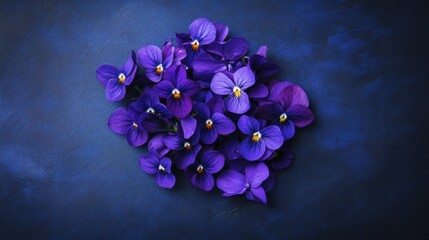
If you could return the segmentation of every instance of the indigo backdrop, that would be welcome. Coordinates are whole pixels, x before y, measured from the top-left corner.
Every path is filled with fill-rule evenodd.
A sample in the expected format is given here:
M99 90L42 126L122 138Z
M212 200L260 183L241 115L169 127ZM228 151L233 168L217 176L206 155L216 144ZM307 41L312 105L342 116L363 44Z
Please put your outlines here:
M428 142L427 72L428 64L427 51L429 27L424 4L407 1L289 1L0 1L0 239L418 239L427 237L428 189ZM276 78L297 83L307 91L316 120L312 126L298 132L291 145L295 160L291 168L277 174L277 186L268 195L268 206L252 202L239 197L223 198L218 191L207 193L194 189L179 173L177 186L171 191L157 187L153 178L139 170L138 159L146 150L129 147L125 138L110 131L106 123L111 112L125 103L107 103L103 88L94 75L98 65L108 63L120 66L134 50L148 44L161 45L176 32L185 32L192 21L199 17L222 22L230 27L230 34L247 38L253 53L261 45L269 45L268 57L279 64L282 70Z

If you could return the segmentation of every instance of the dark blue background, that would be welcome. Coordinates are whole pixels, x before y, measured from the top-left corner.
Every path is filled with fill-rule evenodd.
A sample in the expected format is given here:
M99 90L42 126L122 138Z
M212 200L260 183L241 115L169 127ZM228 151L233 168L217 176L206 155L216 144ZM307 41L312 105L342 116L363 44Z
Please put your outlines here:
M381 1L296 1L265 2L205 1L97 1L92 3L64 1L9 1L0 3L0 239L310 239L415 239L424 237L428 210L428 145L427 68L428 22L424 5L405 1L390 1L387 5ZM269 56L283 68L278 78L295 82L307 90L317 121L309 128L299 131L291 146L297 158L291 168L278 174L276 187L268 196L268 206L251 202L239 197L223 199L218 192L205 193L192 188L181 175L173 191L158 188L152 177L145 174L138 168L138 158L145 150L129 147L125 139L109 131L106 121L112 111L123 104L105 102L104 90L95 77L95 69L104 62L120 66L129 55L131 49L137 50L145 44L160 45L177 31L184 32L196 17L204 17L225 23L230 27L230 34L246 37L253 52L262 44L270 45Z

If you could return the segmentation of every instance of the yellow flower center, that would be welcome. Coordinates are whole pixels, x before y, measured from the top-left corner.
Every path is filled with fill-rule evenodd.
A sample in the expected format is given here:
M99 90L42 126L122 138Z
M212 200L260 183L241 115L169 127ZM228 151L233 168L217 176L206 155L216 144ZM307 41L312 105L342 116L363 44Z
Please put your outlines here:
M191 47L193 51L197 51L199 48L199 44L198 40L194 40L191 44Z
M166 171L164 167L161 165L159 165L159 171L164 172Z
M213 122L211 119L208 119L206 122L206 127L207 129L211 129L212 128Z
M134 121L133 123L133 127L137 128L138 126Z
M152 108L149 108L145 111L148 113L154 114L155 112L156 111Z
M279 118L279 122L283 123L284 122L287 120L287 116L286 113L282 113L284 114L281 114Z
M204 169L202 165L199 165L197 168L197 172L198 174L202 174L203 173L203 169Z
M156 74L159 75L163 72L163 68L162 64L159 64L156 68Z
M236 85L233 89L233 91L236 97L237 97L241 96L241 89L237 86Z
M189 142L185 142L184 144L184 148L189 151L190 149L191 151L191 146Z
M261 134L259 131L254 133L253 132L252 141L257 142L261 139Z
M118 77L119 82L123 84L126 79L126 76L122 73L120 73L120 75Z
M172 92L174 99L180 99L180 91L178 89L174 89Z

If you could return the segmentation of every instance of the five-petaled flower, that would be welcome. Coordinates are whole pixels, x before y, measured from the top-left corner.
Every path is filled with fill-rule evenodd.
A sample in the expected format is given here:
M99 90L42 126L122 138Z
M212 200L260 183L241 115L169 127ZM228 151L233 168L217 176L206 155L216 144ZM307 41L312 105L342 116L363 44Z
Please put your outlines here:
M154 155L148 155L146 156L141 156L139 161L141 169L148 174L155 175L156 182L160 187L165 188L171 189L175 184L176 178L175 180L175 175L171 172L171 168L172 162L169 158L165 157L160 159Z
M200 154L199 153L200 158L193 164L187 167L185 173L187 177L194 186L205 191L211 191L214 186L214 179L212 175L218 172L223 168L225 160L224 156L218 151L212 150L208 150Z
M108 123L109 128L117 134L126 135L129 145L136 147L142 145L147 142L148 137L148 133L141 123L141 119L132 118L132 114L124 108L118 108L113 112L109 118Z
M191 112L192 108L192 102L191 97L197 93L200 88L200 84L198 82L187 79L186 71L184 66L179 66L175 67L171 67L165 72L164 79L155 86L155 90L159 97L167 99L167 108L172 114L178 118L182 118L186 116Z
M291 85L286 87L280 92L279 97L279 102L263 105L257 108L255 112L255 116L259 118L271 121L276 125L280 127L282 133L285 140L292 138L295 132L295 127L301 128L310 125L314 120L314 115L308 107L308 99L304 91L298 86Z
M228 111L234 113L238 114L242 114L246 112L250 109L250 102L248 94L244 91L255 84L255 77L253 73L249 67L242 67L236 71L233 75L228 72L221 72L214 75L213 79L210 86L211 90L215 93L219 95L226 95L225 102L225 106Z
M230 169L226 170L221 173L217 179L216 184L218 188L224 192L223 196L231 196L245 194L246 198L250 200L266 203L266 196L264 188L260 185L269 177L269 171L267 166L262 162L254 163L246 165L244 172L244 175L237 171Z
M283 137L279 127L272 125L261 129L260 124L255 118L249 117L243 114L238 121L238 127L242 133L248 135L240 144L239 150L239 154L249 161L255 161L260 159L264 154L267 149L272 150L277 150L282 146L283 142Z
M106 94L107 100L112 101L118 101L124 98L126 91L126 86L130 85L134 79L137 69L136 59L136 55L133 50L130 57L124 65L119 69L114 66L108 64L104 64L97 68L96 73L97 78L103 85L106 89Z

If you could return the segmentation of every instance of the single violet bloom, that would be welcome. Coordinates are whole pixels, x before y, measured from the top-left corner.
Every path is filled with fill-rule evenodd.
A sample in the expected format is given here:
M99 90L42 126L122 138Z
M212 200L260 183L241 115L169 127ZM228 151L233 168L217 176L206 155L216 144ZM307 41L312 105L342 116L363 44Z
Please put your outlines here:
M205 191L211 191L214 186L214 179L212 175L220 171L223 167L225 162L225 157L218 151L212 150L208 150L201 154L201 158L199 159L193 164L187 167L185 173L188 179L189 179L193 186Z
M232 76L226 72L224 73L218 73L214 76L210 86L212 91L217 94L225 96L226 94L225 105L226 109L230 112L238 114L242 114L246 112L250 109L250 102L248 94L244 91L255 84L255 77L252 71L247 67L242 67L235 72Z
M140 146L146 143L148 137L148 133L147 131L137 119L137 121L132 118L130 113L124 108L118 108L113 112L109 118L108 123L109 128L114 132L121 135L126 135L129 145L136 147Z
M201 149L201 145L198 143L199 139L199 131L195 131L195 133L189 138L185 138L181 129L179 128L175 135L165 136L163 140L164 145L169 149L174 151L174 161L177 167L182 170L186 169L189 165L193 164L198 153Z
M279 102L270 104L266 104L258 107L255 112L256 117L270 121L273 121L273 124L279 126L285 140L291 139L295 133L295 127L302 128L307 126L314 121L314 115L308 107L308 99L304 91L298 86L293 85L285 87L279 96Z
M131 56L119 69L112 65L104 64L97 68L96 73L97 78L103 85L106 89L106 94L107 100L112 101L118 101L123 99L126 93L126 86L130 85L134 79L137 69L136 59L136 55L133 50Z
M135 118L139 117L142 122L141 122L147 131L151 132L158 132L164 130L170 123L168 119L172 118L172 114L169 112L164 104L160 103L158 96L152 88L146 87L143 91L142 95L138 99L138 100L130 104L129 111L133 116Z
M159 187L170 189L175 185L176 180L175 175L171 172L171 168L172 162L169 158L163 157L165 158L160 159L156 156L152 155L142 156L139 161L140 166L143 171L150 175L155 175L156 182Z
M195 95L200 90L200 85L198 82L187 79L186 71L184 66L176 66L170 68L165 72L164 79L155 86L154 88L157 93L159 97L167 99L167 109L176 117L180 119L186 116L191 112L192 108L192 102L191 97Z
M200 140L205 144L213 144L217 139L219 134L224 135L230 134L236 131L236 127L233 121L226 117L223 113L219 112L210 111L209 107L205 104L201 103L197 103L194 105L194 109L197 114L196 116L200 130ZM217 100L214 97L213 100Z
M243 174L237 171L230 169L222 172L217 179L216 182L217 187L224 192L222 196L229 196L240 195L245 194L245 197L250 200L262 202L262 203L266 204L267 202L265 191L261 185L269 176L269 170L267 166L262 162L247 164Z
M147 68L146 69L145 73L149 80L153 82L159 82L163 75L165 70L171 66L173 59L174 53L174 49L170 47L166 47L165 51L161 50L158 46L150 45L144 47L139 50L138 54L138 58L143 67Z
M255 118L249 117L243 114L238 121L238 127L242 133L248 135L240 144L239 150L239 154L249 161L255 161L260 159L265 153L266 149L273 150L277 150L282 146L283 142L283 136L281 131L279 127L274 125L269 126L261 129L260 124Z
M185 63L188 67L192 67L192 63L195 57L204 52L203 48L207 45L215 41L217 33L216 32L216 27L207 19L203 18L199 18L192 22L189 27L189 33L176 33L176 40L180 47L186 48L187 56L185 59Z

